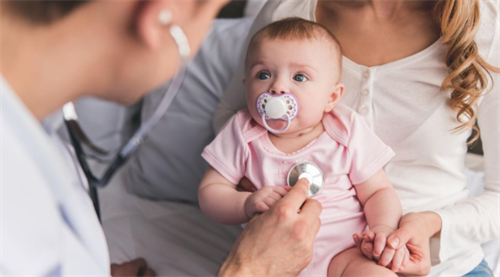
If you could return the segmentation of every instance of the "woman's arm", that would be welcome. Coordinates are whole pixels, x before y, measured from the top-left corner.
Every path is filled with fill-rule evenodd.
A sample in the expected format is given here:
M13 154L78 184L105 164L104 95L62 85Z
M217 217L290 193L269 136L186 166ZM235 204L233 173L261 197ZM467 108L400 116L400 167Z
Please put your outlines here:
M442 262L451 258L452 250L464 240L474 240L479 244L498 237L500 233L499 219L500 203L500 183L499 179L500 171L499 156L500 136L499 132L500 120L500 74L492 72L493 82L492 88L480 103L477 117L483 145L485 165L484 190L479 196L473 197L446 208L432 212L411 213L404 216L401 221L398 230L388 238L389 245L400 247L408 243L414 248L410 250L412 258L411 265L405 268L409 273L416 274L419 270L420 274L426 275L430 269L429 240L430 236L440 236L440 250L439 257ZM489 51L485 56L487 61L494 66L500 67L500 47L499 30L494 33L493 42Z
M201 182L198 193L200 207L204 213L208 215L213 219L222 224L241 224L246 222L250 219L245 212L245 201L251 194L250 192L238 191L236 189L236 185L231 183L212 167L209 167L206 172Z
M478 197L473 197L449 207L436 211L442 219L440 257L441 261L450 258L448 250L450 245L455 244L463 238L476 241L478 243L482 243L498 237L500 233L499 220L499 213L500 185L499 176L500 172L499 155L500 136L499 132L500 120L500 101L499 92L500 75L497 73L492 73L494 83L493 88L483 99L479 107L477 117L482 139L485 165L484 172L484 191ZM488 61L494 65L499 67L499 52L498 39L497 37L496 47L490 53L491 55Z

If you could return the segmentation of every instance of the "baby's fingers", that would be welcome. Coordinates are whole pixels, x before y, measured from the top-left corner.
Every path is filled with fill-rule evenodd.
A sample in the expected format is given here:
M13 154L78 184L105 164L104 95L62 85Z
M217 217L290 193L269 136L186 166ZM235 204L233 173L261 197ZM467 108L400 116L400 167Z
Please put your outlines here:
M267 211L270 207L263 201L258 201L253 204L254 211L252 211L252 213L250 217L252 217L256 214L254 213L263 213Z
M281 195L275 192L272 192L268 194L267 197L270 198L274 199L275 201L279 201L282 197Z
M268 209L272 207L272 206L278 201L270 197L268 197L263 200L263 201L268 207Z
M273 187L273 191L278 194L282 197L292 188L289 186L282 187L278 186L275 186L277 187Z
M358 248L359 248L362 241L362 234L356 233L355 233L353 235L353 240Z
M363 238L365 242L373 242L375 238L375 233L369 230L363 232Z
M386 238L385 234L381 233L377 233L374 240L374 246L373 255L375 259L379 260L380 257L386 245Z
M371 242L364 242L364 239L360 246L360 249L363 254L369 259L371 260L373 257L373 243Z

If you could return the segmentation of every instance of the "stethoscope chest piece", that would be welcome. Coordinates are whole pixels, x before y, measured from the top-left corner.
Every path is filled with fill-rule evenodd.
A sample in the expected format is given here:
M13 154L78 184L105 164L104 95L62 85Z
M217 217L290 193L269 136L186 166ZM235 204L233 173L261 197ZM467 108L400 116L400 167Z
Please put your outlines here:
M308 192L308 197L311 197L319 192L323 186L324 180L322 171L315 165L311 163L307 162L303 162L296 165L288 172L287 180L287 184L292 187L296 184L298 180L303 178L308 179L310 185Z

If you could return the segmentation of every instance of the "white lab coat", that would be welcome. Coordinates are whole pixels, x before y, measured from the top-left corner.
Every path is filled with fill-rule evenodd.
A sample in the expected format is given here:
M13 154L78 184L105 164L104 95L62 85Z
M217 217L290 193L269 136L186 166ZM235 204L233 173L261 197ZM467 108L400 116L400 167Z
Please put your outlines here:
M84 276L109 276L109 255L104 234L96 216L78 167L65 145L54 131L41 125L15 94L4 79L0 75L0 213L1 217L0 230L0 274L5 275L59 276L77 275Z

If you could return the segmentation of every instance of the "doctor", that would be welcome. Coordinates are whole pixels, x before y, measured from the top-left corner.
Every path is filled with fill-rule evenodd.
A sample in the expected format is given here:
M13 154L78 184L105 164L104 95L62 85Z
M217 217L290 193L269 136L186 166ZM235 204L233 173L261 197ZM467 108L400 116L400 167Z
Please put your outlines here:
M0 101L1 116L0 121L0 275L62 276L74 275L110 276L155 275L142 258L123 264L110 266L106 241L85 188L83 180L68 149L45 119L67 103L83 96L92 96L125 104L134 103L146 92L156 87L174 75L178 60L176 44L168 32L170 24L176 24L183 29L193 50L197 50L211 22L226 0L202 1L194 0L171 1L0 1ZM252 220L238 240L220 271L220 276L251 275L294 275L307 265L312 256L312 242L319 228L320 205L316 201L306 200L306 184L300 183L268 212ZM301 212L296 212L304 203Z

